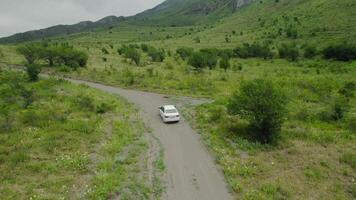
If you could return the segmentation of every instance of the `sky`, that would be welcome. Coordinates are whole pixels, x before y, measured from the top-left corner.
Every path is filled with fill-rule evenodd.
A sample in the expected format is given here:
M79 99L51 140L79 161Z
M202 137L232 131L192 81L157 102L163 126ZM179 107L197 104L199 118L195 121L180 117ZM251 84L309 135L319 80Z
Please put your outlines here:
M95 21L110 15L121 16L130 16L138 13L155 6L164 1L165 0L0 0L0 37L8 36L17 33L32 30L44 28L55 25L62 24L74 24L79 22L88 20Z

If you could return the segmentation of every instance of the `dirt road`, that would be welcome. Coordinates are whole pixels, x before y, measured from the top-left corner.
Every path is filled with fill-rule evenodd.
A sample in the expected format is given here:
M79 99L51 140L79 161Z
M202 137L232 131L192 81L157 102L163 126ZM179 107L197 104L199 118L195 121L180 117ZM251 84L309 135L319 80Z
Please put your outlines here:
M146 124L152 129L154 135L159 139L163 146L164 150L164 159L167 171L166 181L166 194L163 195L163 199L172 200L226 200L233 199L227 188L223 175L216 167L213 159L209 154L207 150L202 143L198 135L183 118L180 123L174 124L164 124L158 114L158 106L166 104L175 104L179 107L183 103L199 104L199 101L188 98L183 98L177 101L159 94L122 89L84 81L69 80L76 83L82 83L94 88L96 88L111 93L117 94L136 104L141 110L141 115Z

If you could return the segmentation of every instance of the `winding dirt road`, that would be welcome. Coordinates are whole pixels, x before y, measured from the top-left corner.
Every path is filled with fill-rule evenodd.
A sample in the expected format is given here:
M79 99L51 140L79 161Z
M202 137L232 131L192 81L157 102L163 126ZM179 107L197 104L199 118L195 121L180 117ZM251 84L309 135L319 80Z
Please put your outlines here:
M167 173L165 180L166 184L166 192L163 196L163 199L172 200L228 200L233 199L229 192L222 173L217 168L212 157L202 143L199 136L183 118L180 123L174 124L164 124L158 114L158 106L166 104L175 104L178 108L184 104L200 104L200 101L189 98L179 98L175 100L159 94L130 90L122 89L85 81L67 79L75 83L84 84L110 93L117 94L136 104L140 108L142 117L147 126L151 128L153 133L160 141L164 149L164 157Z

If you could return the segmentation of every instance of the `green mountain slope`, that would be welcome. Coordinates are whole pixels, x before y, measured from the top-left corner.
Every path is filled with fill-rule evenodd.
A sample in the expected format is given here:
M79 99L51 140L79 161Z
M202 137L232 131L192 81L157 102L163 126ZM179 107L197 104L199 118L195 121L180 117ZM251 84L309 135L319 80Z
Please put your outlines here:
M123 17L109 16L95 22L88 21L84 21L76 24L70 25L59 25L39 30L24 32L26 33L18 33L14 35L8 37L0 38L0 43L14 43L40 39L61 35L67 35L80 32L91 31L100 28L109 28L125 20L125 18Z
M353 0L345 0L341 1L335 0L267 0L254 3L242 9L231 16L223 19L214 25L214 27L203 30L194 34L164 42L168 46L179 44L183 44L200 48L209 47L232 47L247 42L264 42L273 43L294 42L301 45L306 44L310 45L323 46L333 43L342 42L356 44L356 11L356 2ZM196 43L193 42L196 37L200 37L201 43Z
M126 18L122 17L110 16L104 18L96 22L86 21L71 25L59 25L44 29L20 33L4 38L0 38L0 43L13 43L22 42L41 39L56 36L70 35L76 33L88 32L100 29L110 29L114 26L120 24L124 21L126 21L130 24L140 25L169 26L177 26L192 25L198 22L208 22L228 15L239 9L241 7L253 1L254 0L167 0L156 7L134 16Z
M152 9L146 11L137 15L132 18L134 23L143 24L159 25L178 26L192 25L198 22L202 23L217 19L231 14L239 9L244 6L252 2L254 0L168 0L163 3Z

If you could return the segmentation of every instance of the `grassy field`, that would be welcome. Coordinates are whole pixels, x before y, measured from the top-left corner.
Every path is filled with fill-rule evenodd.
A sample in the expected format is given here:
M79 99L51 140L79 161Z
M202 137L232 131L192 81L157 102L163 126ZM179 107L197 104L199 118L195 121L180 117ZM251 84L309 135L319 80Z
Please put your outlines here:
M0 177L1 181L0 190L1 199L103 199L120 197L122 199L147 199L154 191L154 187L147 178L147 153L148 144L143 134L144 127L136 111L130 104L118 97L105 94L81 85L77 86L64 81L55 79L41 80L35 83L28 82L26 76L19 72L11 72L1 68L0 73L1 90L0 125Z
M123 24L110 30L103 30L50 39L50 42L67 42L76 48L86 51L89 55L88 67L74 71L67 67L61 66L42 69L49 73L94 81L116 86L179 95L206 97L216 100L212 104L200 106L192 111L185 111L185 115L200 132L206 144L213 153L237 199L356 199L356 148L356 93L352 87L356 82L356 61L342 62L324 59L320 56L310 59L300 58L293 62L275 58L266 60L258 58L243 59L235 58L231 59L231 68L225 71L219 68L197 72L174 52L179 47L192 47L196 50L203 48L233 48L245 42L268 43L275 54L282 43L295 43L298 48L307 45L315 46L319 50L330 44L341 43L356 44L355 4L353 0L338 1L334 0L266 0L257 2L228 17L216 22L187 27L154 27ZM242 82L255 80L259 78L268 79L281 87L288 97L287 118L282 128L280 141L273 145L263 145L245 138L247 122L239 117L228 115L226 106L233 92L237 91ZM129 188L140 188L140 197L145 197L151 191L149 186L141 185L142 181L130 178L123 173L121 168L111 168L116 165L109 159L96 167L103 175L92 179L88 196L94 199L101 195L113 194L114 189L128 186L114 180L130 180ZM110 145L101 152L102 156L112 157L124 146L134 144L139 150L133 152L144 151L146 147L139 138L142 127L136 130L137 121L131 122L132 111L123 109L119 100L116 113L124 113L124 125L117 122L117 141L126 141L122 143L117 151L111 152ZM148 55L140 50L142 54L141 64L137 66L129 60L117 54L117 49L124 44L140 44L143 43L166 49L167 56L164 62L152 62ZM37 189L45 186L27 186L23 189L11 179L0 191L6 195L54 194L58 191L64 191L60 185L51 185L54 189ZM16 45L2 45L0 49L0 61L15 64L24 64L24 59L15 52ZM73 106L64 104L83 90L70 87L68 83L56 82L58 86L53 85L42 92L58 94L58 87L72 95L65 96L67 100L53 105ZM108 123L93 111L90 116L103 124ZM334 116L339 107L342 111L342 118L335 121ZM103 134L98 133L84 139L88 140L102 138ZM127 137L125 129L139 134L135 137ZM131 162L125 163L124 168L130 174ZM96 125L92 130L103 130L105 125ZM13 188L19 188L24 193L11 193ZM86 152L91 141L87 141L86 146L79 148ZM78 151L73 147L60 155ZM74 177L70 176L65 184L71 185ZM104 96L96 93L90 96L97 98ZM52 160L49 165L56 167L56 163ZM63 172L57 169L58 179ZM19 135L24 134L19 130L13 130ZM73 109L78 115L84 112ZM33 141L31 134L24 135ZM27 127L21 123L15 127ZM74 173L83 175L80 169ZM35 174L18 169L23 173ZM44 94L44 101L50 101ZM36 148L44 148L36 143ZM134 153L130 158L139 156ZM109 53L103 53L104 47ZM95 92L86 88L86 92ZM99 184L102 188L94 187ZM19 141L18 136L14 141ZM49 154L54 157L59 155Z

